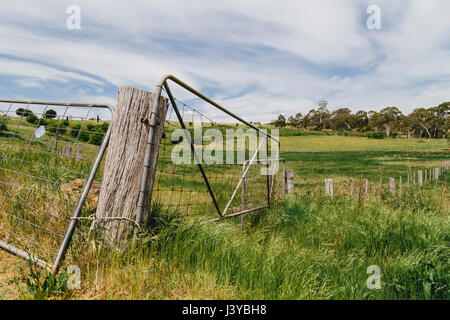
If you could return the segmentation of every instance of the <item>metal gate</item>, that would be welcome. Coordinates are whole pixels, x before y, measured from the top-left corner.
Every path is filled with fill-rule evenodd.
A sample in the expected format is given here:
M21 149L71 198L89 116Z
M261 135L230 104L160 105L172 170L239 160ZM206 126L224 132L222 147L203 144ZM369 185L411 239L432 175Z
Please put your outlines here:
M95 210L102 174L102 159L108 143L114 115L114 108L108 105L77 103L7 100L0 100L0 247L27 260L31 260L42 267L56 271L68 247L78 219L83 211Z
M167 75L162 78L157 87L154 107L150 123L148 155L152 155L152 148L159 150L157 161L148 157L144 173L140 201L150 194L153 206L166 212L175 211L185 216L196 217L202 222L210 222L238 216L270 207L273 196L275 178L278 170L279 150L280 143L278 139L260 128L236 115L172 75ZM252 148L246 147L244 161L230 164L204 163L202 154L206 149L203 139L197 142L196 131L201 130L202 137L207 130L227 131L233 128L253 131L261 137ZM166 96L170 103L164 123L164 133L161 141L153 141L153 125L158 119L160 96ZM174 164L171 158L176 147L180 143L185 144L191 151L191 163ZM183 101L175 97L169 86L169 81L174 82ZM146 184L150 168L156 172L153 184ZM137 224L143 223L143 206L139 206L137 217ZM269 147L276 146L275 155L269 156ZM174 138L177 130L179 135ZM241 189L241 196L237 195ZM223 117L228 117L222 121Z

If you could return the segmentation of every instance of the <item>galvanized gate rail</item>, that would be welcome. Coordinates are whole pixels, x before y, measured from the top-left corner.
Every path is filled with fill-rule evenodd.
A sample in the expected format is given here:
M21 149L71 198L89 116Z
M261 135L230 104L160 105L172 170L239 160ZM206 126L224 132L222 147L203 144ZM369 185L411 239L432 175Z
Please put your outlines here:
M18 222L16 222L12 231L6 228L1 227L9 233L8 239L4 240L0 239L0 248L5 250L24 259L29 260L46 269L56 272L62 261L68 248L77 223L99 168L110 138L111 130L114 118L114 107L105 104L87 103L59 102L16 100L7 100L1 99L0 103L5 103L9 104L8 109L4 115L0 115L0 126L9 120L9 114L14 113L19 114L16 108L20 106L27 106L23 110L16 128L13 133L3 133L11 137L9 142L0 161L4 160L14 138L19 137L25 140L23 137L29 138L29 142L26 146L22 159L12 159L21 161L16 171L4 168L0 166L0 170L10 171L14 173L14 180L19 175L40 181L49 182L60 187L62 182L61 177L68 172L67 168L74 152L70 147L69 159L61 175L56 182L41 178L40 174L43 169L48 169L54 173L62 168L47 166L46 162L51 152L54 142L58 143L58 133L61 128L61 124L67 116L67 111L70 109L76 113L88 109L85 117L74 117L82 119L82 124L75 139L74 146L78 142L85 123L92 109L97 109L109 111L110 117L109 128L106 133L102 133L103 139L91 167L88 175L78 174L87 177L86 182L77 201L70 220L60 243L55 257L53 261L47 261L41 257L34 255L31 251L37 244L39 237L39 233L44 229L49 232L43 225L48 218L51 204L46 205L46 210L39 224L28 221L25 217L25 209L31 206L27 203L21 203L11 200L14 205L20 206L20 216L10 212L0 213L27 224L33 225L37 230L33 241L27 240L33 244L27 248L20 248L8 242L15 237L20 237L15 233ZM61 108L65 108L64 115L60 118L56 115L58 123L56 130L56 137L53 137L46 152L38 151L45 154L43 162L38 162L24 161L31 147L38 134L39 125L45 117L49 106ZM27 129L37 129L30 136L18 133L18 129L23 122L23 117L34 110L30 110L35 106L45 107L36 126ZM21 172L22 166L26 162L40 167L37 175L29 174ZM29 190L27 198L28 200L32 192L43 197L47 197L35 191ZM2 211L9 195L1 195L4 199L2 206ZM9 188L7 194L12 190ZM1 182L5 185L8 183Z
M151 200L153 190L149 190L148 178L151 167L154 142L154 129L156 125L160 108L160 98L164 89L175 112L182 129L183 129L186 140L189 144L210 196L219 217L206 222L216 221L241 215L266 208L271 207L271 181L269 175L267 177L267 205L233 214L226 215L230 205L237 193L248 170L255 160L258 153L265 142L267 151L267 166L269 166L268 149L269 139L278 146L279 151L280 142L269 134L236 115L179 79L172 75L165 75L160 80L156 88L154 104L149 123L149 133L147 145L146 156L144 162L144 169L140 192L138 210L136 217L136 222L139 226L143 223L144 211L143 213L144 202L149 196ZM169 86L169 80L221 111L265 136L263 140L256 151L253 155L249 166L240 179L225 209L221 212L218 202L209 182L203 166L198 159L196 152L195 147L178 108L174 97ZM277 160L279 159L279 155L277 151Z

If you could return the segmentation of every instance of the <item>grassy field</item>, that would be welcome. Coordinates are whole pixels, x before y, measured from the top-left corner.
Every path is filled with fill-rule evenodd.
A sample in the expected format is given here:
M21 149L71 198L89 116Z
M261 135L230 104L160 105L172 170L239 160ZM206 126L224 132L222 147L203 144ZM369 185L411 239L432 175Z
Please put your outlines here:
M402 175L405 180L407 172L441 165L450 159L447 140L391 139L379 140L357 137L313 136L281 136L282 156L287 162L287 168L295 170L297 195L286 198L268 210L246 217L245 230L241 232L239 219L192 227L185 218L156 210L152 213L147 235L126 253L109 251L94 234L87 235L89 224L83 222L70 252L69 261L80 266L82 271L82 287L81 291L61 292L49 290L46 296L39 289L31 294L25 290L24 282L28 273L25 263L19 262L22 272L4 270L5 275L15 274L19 290L11 293L11 283L3 297L91 299L359 299L450 299L450 293L450 248L450 198L447 186L448 172L436 183L428 183L424 188L410 187L392 195L385 188L380 196L361 199L351 198L344 192L331 199L323 197L323 178L333 178L343 183L350 179L363 177L375 182ZM367 288L367 267L377 265L381 271L381 289L371 290ZM43 279L34 277L32 281L42 284Z

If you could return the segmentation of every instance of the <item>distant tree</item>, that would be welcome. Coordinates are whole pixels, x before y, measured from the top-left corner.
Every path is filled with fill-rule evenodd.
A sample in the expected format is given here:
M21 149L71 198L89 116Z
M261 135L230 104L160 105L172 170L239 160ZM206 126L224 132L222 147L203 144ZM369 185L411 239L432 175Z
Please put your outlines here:
M379 130L384 129L388 137L390 137L393 129L399 126L403 116L400 110L396 107L385 107L380 112L370 111L369 113L370 117L369 120L369 124L372 130L375 129L375 131Z
M327 108L327 106L328 102L324 100L319 102L319 107L317 110L313 109L310 110L307 116L308 116L309 124L310 125L316 130L321 131L326 128L329 127L331 115Z
M424 131L426 132L429 138L432 138L431 130L431 126L433 121L434 114L428 109L424 108L417 108L408 116L410 123L411 127L414 131L419 132L419 137L421 137Z
M30 114L26 117L26 121L31 124L37 124L39 123L39 119L36 115L32 114Z
M368 113L365 111L360 110L354 115L352 115L354 128L359 131L361 132L367 130L368 123L369 121L368 117Z
M50 109L45 112L44 117L46 119L53 119L57 117L57 112L54 110Z
M276 127L282 127L280 128L286 127L286 119L284 115L280 114L278 117L278 118L274 123Z
M293 116L289 116L287 121L287 125L293 128L297 126L296 125L295 118Z
M34 113L30 110L24 109L25 108L20 108L16 110L16 115L20 116L21 117L26 117L31 114L32 114Z
M350 131L353 129L352 122L353 120L351 116L351 110L348 108L341 108L334 110L331 114L330 119L330 123L331 127L335 130L346 130Z
M295 126L296 126L299 131L300 129L301 124L302 126L302 121L303 117L302 113L297 113L294 118L294 120Z

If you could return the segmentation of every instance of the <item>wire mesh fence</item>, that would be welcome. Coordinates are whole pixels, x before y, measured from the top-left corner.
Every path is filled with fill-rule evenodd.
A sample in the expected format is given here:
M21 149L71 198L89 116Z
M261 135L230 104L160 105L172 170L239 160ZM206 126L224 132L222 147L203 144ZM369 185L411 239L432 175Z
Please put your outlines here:
M164 128L160 145L152 196L152 204L165 212L177 212L186 217L199 221L218 220L268 207L276 192L280 191L278 187L282 178L277 176L278 168L278 141L266 132L248 124L216 108L201 97L194 95L189 96L179 91L185 99L178 99L172 94L166 82L163 88L163 95L167 96L170 103L164 123Z
M113 116L112 108L101 105L16 101L1 101L0 102L0 247L27 259L32 259L43 267L55 266L64 252L63 241L67 236L73 217L79 215L85 201L84 211L94 210L100 189L102 170L97 170L101 165L100 161L106 148L109 127Z

